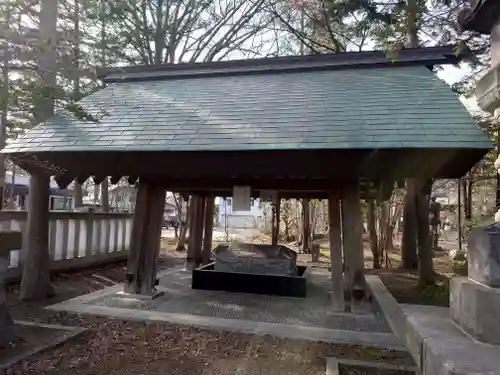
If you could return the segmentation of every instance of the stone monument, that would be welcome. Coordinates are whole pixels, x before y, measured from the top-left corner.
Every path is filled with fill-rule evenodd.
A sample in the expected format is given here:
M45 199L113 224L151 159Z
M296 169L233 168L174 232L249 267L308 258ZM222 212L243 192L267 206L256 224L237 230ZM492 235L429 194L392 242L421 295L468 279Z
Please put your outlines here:
M214 270L222 272L233 272L274 275L291 276L296 276L296 255L292 250L282 246L277 246L247 243L242 243L234 241L227 246L219 246L214 250L215 254L215 259Z
M4 283L9 262L9 254L11 250L22 248L22 237L20 232L12 232L9 231L5 232L0 232L0 347L14 340L16 337L14 324L8 310L4 289Z

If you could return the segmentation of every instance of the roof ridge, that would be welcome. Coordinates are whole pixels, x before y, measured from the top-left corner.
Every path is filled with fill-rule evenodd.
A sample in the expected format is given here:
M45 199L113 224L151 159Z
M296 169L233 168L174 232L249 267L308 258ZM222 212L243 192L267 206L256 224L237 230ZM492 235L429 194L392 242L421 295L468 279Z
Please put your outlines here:
M128 81L142 81L175 78L184 78L229 75L274 73L283 72L322 70L331 70L403 66L413 65L430 66L445 64L455 64L461 61L467 53L462 48L452 45L421 48L404 48L396 52L396 56L390 56L382 51L345 52L325 54L318 54L302 56L290 56L265 58L196 63L188 63L153 65L145 65L97 69L98 77L108 83Z

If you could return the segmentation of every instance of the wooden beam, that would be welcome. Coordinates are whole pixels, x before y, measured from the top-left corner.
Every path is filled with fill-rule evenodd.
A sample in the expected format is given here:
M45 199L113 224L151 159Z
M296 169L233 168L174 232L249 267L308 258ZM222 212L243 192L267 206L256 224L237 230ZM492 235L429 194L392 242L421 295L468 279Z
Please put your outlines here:
M202 264L205 265L209 263L211 255L212 246L213 224L213 217L215 200L213 195L208 195L206 199L205 215L204 230L204 237L202 255Z
M329 192L328 205L329 233L331 268L331 279L332 283L331 302L333 311L339 311L341 312L345 310L344 295L343 268L342 246L341 239L340 205L340 196L338 190L333 190Z
M89 175L79 175L76 177L76 181L81 185L85 183L89 177Z
M73 180L71 176L64 174L63 175L55 176L54 178L57 184L60 189L66 189L68 186Z
M101 184L105 177L106 176L99 175L101 176L93 176L92 178L94 182L95 185L97 185Z

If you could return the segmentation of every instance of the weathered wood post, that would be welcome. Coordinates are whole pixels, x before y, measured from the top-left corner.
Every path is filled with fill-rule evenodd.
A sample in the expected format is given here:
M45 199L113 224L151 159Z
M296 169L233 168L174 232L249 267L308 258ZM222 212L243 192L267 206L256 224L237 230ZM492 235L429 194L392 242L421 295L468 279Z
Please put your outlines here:
M332 288L331 297L332 309L335 311L345 311L344 294L343 268L341 230L340 213L340 198L338 190L329 192L328 198L328 210L330 253L331 263L331 276Z
M200 195L197 208L196 223L195 234L194 238L195 242L194 241L195 249L195 267L199 267L202 263L202 253L203 241L204 225L204 221L206 201L206 197Z
M362 229L362 215L360 201L360 194L359 181L355 181L345 185L343 201L344 217L343 234L344 244L344 251L346 263L347 286L351 299L351 304L358 302L364 297L364 259Z
M192 195L189 205L189 209L188 232L188 246L186 260L186 269L191 270L194 268L196 255L195 250L196 245L195 244L196 234L195 236L198 210L198 205L199 197L196 195Z
M21 285L21 299L25 300L34 299L43 299L53 294L53 289L51 285L50 279L49 238L49 186L50 178L48 174L41 172L31 174L29 182L28 211L27 218L27 234L26 243L23 248L24 256L24 263L22 280Z
M310 203L309 199L302 199L302 211L303 229L302 248L302 252L305 254L311 253L311 233ZM312 261L314 262L320 260L317 259Z
M278 197L276 197L274 202L272 206L272 212L273 216L272 225L272 245L277 246L279 241L280 225L280 206L281 200L278 195Z
M215 200L213 194L209 194L206 199L205 215L204 230L204 237L202 255L202 264L205 265L209 263L211 254L212 246L213 224L213 220L214 206Z
M139 185L131 238L131 246L129 254L124 292L130 294L137 294L152 298L160 295L156 288L157 262L161 239L161 232L166 191L163 187L144 181L140 181Z

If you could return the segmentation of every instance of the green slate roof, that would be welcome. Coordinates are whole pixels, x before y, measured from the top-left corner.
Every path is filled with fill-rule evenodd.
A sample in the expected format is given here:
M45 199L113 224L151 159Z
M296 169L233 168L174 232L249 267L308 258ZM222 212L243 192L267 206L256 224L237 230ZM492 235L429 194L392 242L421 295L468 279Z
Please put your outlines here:
M292 72L279 72L264 74L201 76L142 81L127 81L113 83L81 101L83 107L100 120L96 123L82 121L65 112L59 112L51 119L38 125L4 149L5 153L57 151L202 151L292 149L469 148L488 149L492 146L488 138L477 126L467 111L449 87L424 66L404 66L374 68Z

